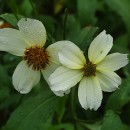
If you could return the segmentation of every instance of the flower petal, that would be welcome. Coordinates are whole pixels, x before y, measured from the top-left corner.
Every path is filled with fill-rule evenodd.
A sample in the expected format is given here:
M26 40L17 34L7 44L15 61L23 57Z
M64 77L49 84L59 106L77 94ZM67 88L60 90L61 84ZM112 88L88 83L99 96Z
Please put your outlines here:
M14 55L21 56L23 55L26 47L28 46L27 43L26 39L23 33L18 30L9 28L4 28L6 29L0 29L0 50L2 51L6 51Z
M73 43L69 41L64 41L61 43L65 42L66 43L63 47L63 48L59 53L59 59L62 64L67 67L73 69L79 69L83 68L83 67L86 62L86 60L83 54L83 53L78 46L77 46Z
M111 35L105 33L107 32L105 30L103 31L94 39L90 45L89 49L88 50L88 55L89 59L92 63L96 64L103 60L110 50L112 48L113 44L113 39Z
M121 79L115 72L105 71L99 71L101 72L97 72L96 75L98 78L101 85L102 90L107 92L111 92L116 90L121 83Z
M16 90L23 94L25 94L31 91L32 88L39 82L40 78L40 71L36 71L32 70L32 68L27 66L27 65L25 61L21 61L17 67L16 68L13 75L13 84Z
M127 54L116 53L112 53L114 54L111 54L105 57L105 59L98 64L97 69L98 70L106 70L115 71L121 68L122 67L123 67L128 64L128 61Z
M18 24L17 24L19 28L19 30L23 32L26 36L26 37L30 43L28 44L33 45L37 45L44 46L44 45L46 41L46 31L44 25L38 20L27 18L28 19L22 18L19 22L18 20Z
M79 101L81 105L84 109L88 109L88 108L96 110L100 107L102 99L102 92L98 79L95 77L84 77L81 81L79 85L78 91L78 95Z
M51 85L48 79L51 74L60 66L52 62L50 62L48 66L43 70L41 71L43 75L44 78L50 87L51 89ZM60 96L64 96L64 94L68 94L70 90L62 91L54 91L52 90L55 95Z
M52 87L50 88L54 91L65 91L76 85L82 78L83 77L83 73L82 70L74 70L66 68L66 67L61 66L55 70L54 73L51 74L49 78L49 81Z
M55 95L58 96L62 97L63 96L66 94L69 94L70 93L70 89L69 89L65 91L54 91L52 90Z
M57 65L61 65L61 63L60 63L58 54L60 50L64 48L67 44L70 44L69 41L60 41L56 42L48 46L46 50L48 53L50 57L50 61L57 64Z

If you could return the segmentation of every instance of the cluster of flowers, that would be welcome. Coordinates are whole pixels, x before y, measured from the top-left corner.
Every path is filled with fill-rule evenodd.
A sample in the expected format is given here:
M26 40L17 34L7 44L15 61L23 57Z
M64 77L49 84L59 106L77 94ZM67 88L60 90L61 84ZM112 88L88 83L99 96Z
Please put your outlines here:
M19 30L8 28L0 29L0 50L5 51L17 56L22 56L23 60L19 63L15 70L12 78L14 87L16 90L23 94L30 92L33 87L38 83L40 79L41 73L49 85L51 90L58 96L62 96L69 93L71 88L72 87L79 83L78 91L78 95L79 101L81 105L84 109L88 109L88 108L96 110L100 107L102 99L102 91L110 92L116 90L121 83L121 78L114 72L127 64L128 64L127 54L115 53L107 55L113 45L113 39L111 35L107 34L105 30L100 33L92 42L88 50L88 59L87 61L83 53L80 48L70 41L63 40L52 44L46 48L44 47L46 40L46 31L44 25L40 21L28 18L26 19L22 18L18 23Z

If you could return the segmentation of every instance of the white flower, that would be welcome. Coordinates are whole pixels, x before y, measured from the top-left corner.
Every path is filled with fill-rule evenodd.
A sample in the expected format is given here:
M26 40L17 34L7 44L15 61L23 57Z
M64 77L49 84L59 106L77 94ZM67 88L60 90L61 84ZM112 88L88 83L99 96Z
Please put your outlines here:
M102 90L105 91L110 92L116 90L121 83L121 78L113 71L115 71L126 65L128 62L127 58L127 54L114 53L109 55L107 55L113 45L113 38L109 35L106 34L106 31L103 31L93 40L88 50L88 56L89 60L87 61L81 50L76 45L71 42L68 41L68 44L65 45L63 49L59 51L58 56L59 54L59 59L62 64L63 65L58 68L50 75L49 79L51 86L52 84L51 89L54 91L64 91L69 89L74 86L79 82L78 93L79 102L84 109L88 109L88 108L96 110L100 107L102 99Z
M30 92L32 88L33 87L39 82L41 74L41 72L48 83L49 83L47 79L48 79L49 75L60 65L58 57L58 52L62 47L65 44L61 44L58 42L47 47L47 49L43 48L44 45L46 41L46 31L44 26L40 21L28 18L26 19L22 18L18 23L19 30L8 28L4 29L0 29L0 50L2 51L6 51L14 55L23 57L23 60L19 63L14 72L13 77L13 84L16 90L23 94L26 93ZM54 92L56 95L63 96L64 92L65 91L62 91ZM68 89L65 93L66 93L70 92L69 91Z

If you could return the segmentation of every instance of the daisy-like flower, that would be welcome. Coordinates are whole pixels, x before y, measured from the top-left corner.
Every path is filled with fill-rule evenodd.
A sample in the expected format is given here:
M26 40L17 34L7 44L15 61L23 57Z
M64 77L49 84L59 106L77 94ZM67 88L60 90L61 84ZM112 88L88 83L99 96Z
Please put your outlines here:
M58 68L50 75L49 80L51 85L51 89L54 91L64 91L69 89L74 86L79 82L78 91L78 95L79 101L81 105L84 109L92 109L96 110L100 107L103 96L102 94L102 90L108 92L110 92L116 90L121 83L121 78L114 72L122 67L123 67L128 63L127 54L115 53L107 55L113 45L113 38L109 35L106 34L106 31L103 31L93 40L88 50L88 61L86 61L86 59L79 47L78 47L74 44L68 40L68 44L65 45L63 49L59 51L58 56L59 54L59 59L62 64L63 65ZM61 44L64 43L63 41Z
M26 93L30 92L33 87L39 82L41 74L42 73L45 80L49 83L47 79L48 79L49 75L60 65L58 57L58 52L62 47L65 44L61 44L58 42L49 46L50 47L45 48L44 45L46 41L46 31L44 26L40 21L32 19L26 18L28 19L22 18L18 23L19 30L9 28L1 29L0 30L0 49L1 51L5 51L17 56L22 56L23 60L19 63L14 72L13 77L13 84L15 89L21 93L25 94ZM63 96L64 92L65 91L62 91L54 92L56 95ZM65 93L66 93L70 92L69 91L68 89Z

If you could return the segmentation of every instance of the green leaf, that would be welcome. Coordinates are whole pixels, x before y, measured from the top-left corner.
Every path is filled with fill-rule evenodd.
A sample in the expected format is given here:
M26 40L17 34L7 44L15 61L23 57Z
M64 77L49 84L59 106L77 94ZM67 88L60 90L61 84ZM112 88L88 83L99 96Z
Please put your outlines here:
M0 104L0 110L5 109L10 107L10 106L15 104L15 105L20 101L21 97L21 95L19 93L15 94L8 95L10 94L8 93L8 94L4 100L4 103L2 99L2 102ZM6 89L6 94L8 91ZM2 93L1 89L0 92L1 93Z
M117 51L121 53L129 53L128 44L129 46L129 38L128 34L125 34L120 36L114 41L113 50Z
M52 35L54 32L54 26L56 22L55 19L52 19L54 18L47 15L43 15L45 16L40 16L39 18L40 22L41 20L44 25L48 33Z
M106 111L103 121L103 124L101 130L122 130L122 123L119 116L117 114L110 110Z
M0 64L0 87L5 85L9 85L10 78L7 72L7 71L4 66Z
M51 93L47 91L44 91L44 93L41 93L35 96L32 96L29 98L24 102L12 113L10 118L7 123L5 127L5 130L35 130L40 129L39 127L43 125L48 119L49 118L51 117L53 112L54 112L55 108L56 107L59 100L59 98L58 98Z
M82 124L84 127L90 130L101 130L101 121L91 124L85 123L82 123Z
M130 130L130 126L123 124L122 129L123 130Z
M130 0L106 0L107 3L109 7L113 9L116 13L120 15L124 21L127 28L129 32L130 35L130 22L129 24L130 20Z
M65 107L66 103L66 99L67 100L66 96L65 96L61 98L59 102L59 106L58 104L56 111L57 115L57 118L58 122L61 122L62 119L66 109L66 105Z
M106 105L106 109L111 109L116 111L120 111L121 108L126 104L130 102L130 78L123 80L122 84L121 85L120 87L119 85L119 89L114 92L109 98Z
M97 0L77 0L77 4L78 16L79 20L81 24L81 25L86 26L90 24L92 24L92 25L96 23L96 19L95 14L97 6Z
M30 0L23 0L20 8L23 14L27 16L29 16L32 12L33 10L31 5L29 1Z
M71 124L58 124L60 125L55 125L51 126L48 130L59 130L63 129L64 130L74 130L74 126Z
M66 28L65 32L66 30L66 35L67 39L73 41L73 38L74 40L76 36L77 38L77 36L81 30L81 27L79 22L75 17L74 15L69 15L68 13L67 18L66 24ZM64 18L63 19L64 21Z
M15 16L14 14L6 13L5 14L1 14L0 17L1 18L2 18L13 26L16 27L17 27L17 23L18 21ZM23 16L19 15L17 15L19 19L23 18Z
M77 33L77 37L76 35L74 40L73 38L73 42L80 47L82 51L85 51L86 50L88 45L90 44L94 37L94 34L97 32L98 28L96 27L85 27L87 28L83 28L79 33L78 35Z

